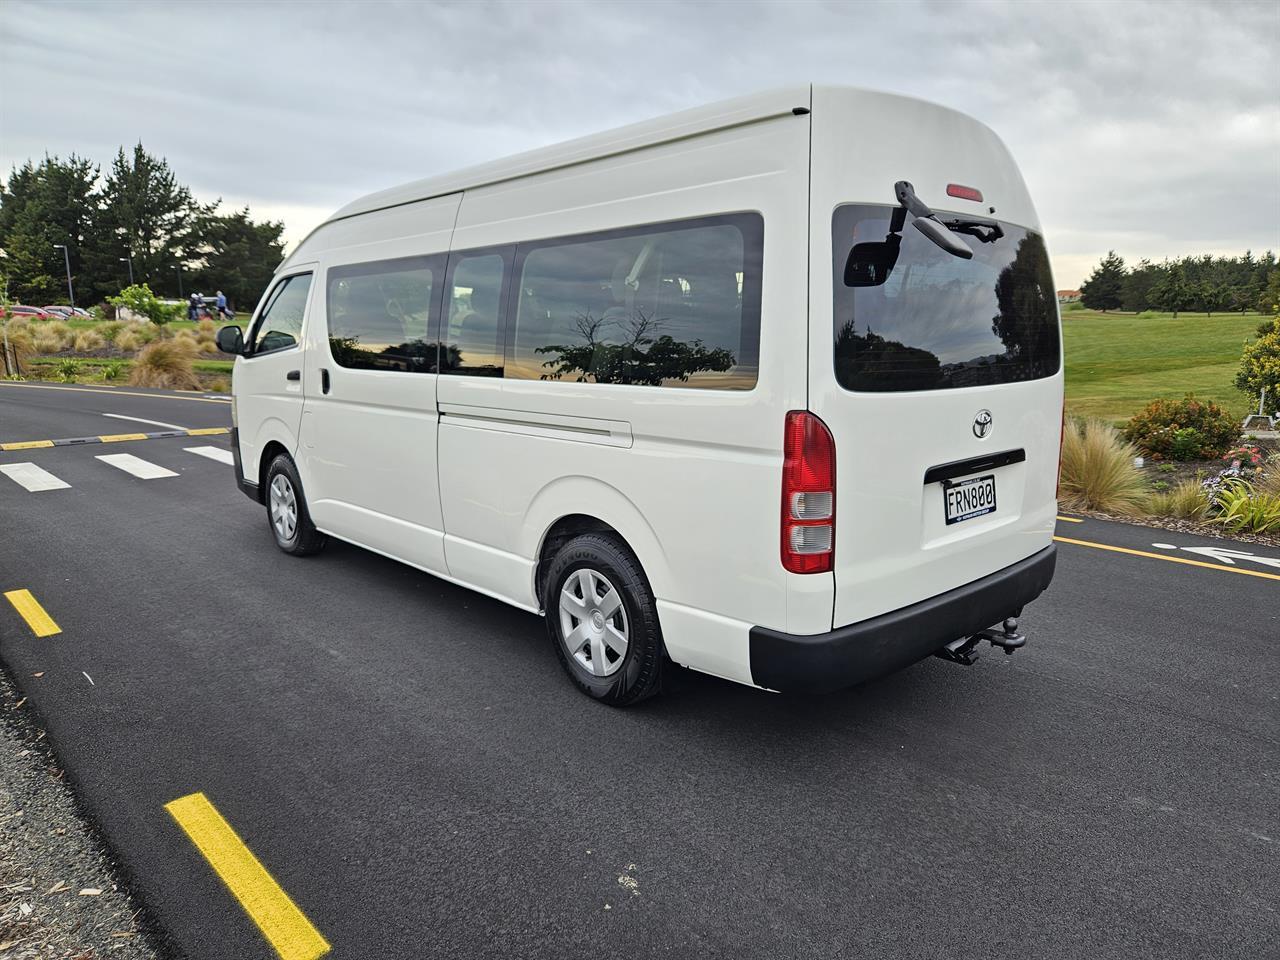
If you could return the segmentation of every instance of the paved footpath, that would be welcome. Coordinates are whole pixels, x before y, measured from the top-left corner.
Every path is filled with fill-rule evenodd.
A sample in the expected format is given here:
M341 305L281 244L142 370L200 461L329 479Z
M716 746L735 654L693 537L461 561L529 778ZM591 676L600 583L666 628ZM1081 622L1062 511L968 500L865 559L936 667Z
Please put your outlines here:
M1029 645L1012 658L989 652L972 669L932 660L859 690L804 700L770 695L681 671L667 696L625 712L588 702L564 680L537 618L341 543L312 560L289 559L273 547L262 511L235 490L229 465L187 448L227 448L225 435L0 452L0 466L29 461L67 485L36 492L0 475L0 591L26 590L58 631L0 602L0 660L42 718L80 796L178 956L235 960L328 955L345 958L829 957L1266 957L1280 940L1280 550L1093 520L1062 522L1058 578L1025 616ZM194 428L229 425L226 403L27 390L18 401L0 384L0 441L84 435L107 411ZM149 478L97 458L124 451L164 472ZM248 890L275 920L266 934L239 905Z

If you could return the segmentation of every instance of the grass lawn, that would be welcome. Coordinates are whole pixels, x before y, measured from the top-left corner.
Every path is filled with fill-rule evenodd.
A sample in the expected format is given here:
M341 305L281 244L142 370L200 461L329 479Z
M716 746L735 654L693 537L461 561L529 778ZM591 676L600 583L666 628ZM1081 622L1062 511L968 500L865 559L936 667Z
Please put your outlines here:
M1067 412L1079 416L1097 416L1116 423L1126 420L1153 398L1178 398L1191 391L1200 398L1215 401L1241 420L1257 403L1235 389L1233 382L1239 365L1243 342L1254 337L1259 324L1266 318L1256 313L1179 314L1176 320L1168 313L1148 318L1124 313L1079 310L1063 312Z

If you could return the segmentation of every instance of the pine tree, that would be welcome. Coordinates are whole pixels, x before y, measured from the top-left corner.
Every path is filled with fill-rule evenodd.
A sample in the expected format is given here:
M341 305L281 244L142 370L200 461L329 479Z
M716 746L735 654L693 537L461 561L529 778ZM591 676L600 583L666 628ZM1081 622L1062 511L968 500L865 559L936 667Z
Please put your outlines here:
M1087 308L1105 311L1120 308L1122 301L1122 295L1126 273L1124 260L1112 250L1099 264L1088 279L1081 285L1081 302Z
M121 147L107 176L103 189L103 216L93 263L98 276L114 278L117 290L127 278L127 266L119 258L131 256L135 281L177 295L180 284L178 268L185 269L190 254L196 219L208 211L194 201L188 188L180 184L165 160L150 155L139 142L129 155Z

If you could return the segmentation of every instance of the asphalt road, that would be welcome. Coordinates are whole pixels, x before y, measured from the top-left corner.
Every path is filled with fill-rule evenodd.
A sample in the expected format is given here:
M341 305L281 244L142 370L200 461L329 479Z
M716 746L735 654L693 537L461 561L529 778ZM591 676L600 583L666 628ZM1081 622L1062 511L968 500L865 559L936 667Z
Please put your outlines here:
M0 590L29 588L63 632L39 639L10 605L0 603L0 659L40 714L81 798L177 956L248 960L276 955L163 805L202 790L341 958L578 957L1266 957L1280 941L1280 581L1231 571L1280 574L1280 550L1094 521L1059 525L1061 536L1139 553L1062 542L1055 584L1023 617L1030 643L1013 658L990 652L971 669L932 659L869 687L820 698L782 698L678 670L668 695L626 712L597 706L563 678L539 619L342 543L307 561L278 553L260 510L234 488L230 466L188 452L192 438L0 453L0 464L33 461L71 486L33 494L0 475ZM0 385L0 442L97 434L105 411L192 427L229 424L225 403ZM177 475L141 481L94 458L122 448Z

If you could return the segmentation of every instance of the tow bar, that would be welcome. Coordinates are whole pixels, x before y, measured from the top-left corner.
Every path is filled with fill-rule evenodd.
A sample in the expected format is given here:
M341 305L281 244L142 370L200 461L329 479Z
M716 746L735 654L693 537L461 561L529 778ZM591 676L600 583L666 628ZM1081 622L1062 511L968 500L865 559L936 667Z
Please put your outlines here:
M970 636L959 638L940 649L934 655L945 660L969 666L979 659L978 645L985 639L994 647L1002 648L1006 655L1010 655L1026 644L1026 636L1018 633L1018 620L1011 617L1004 621L1000 630L994 627Z

